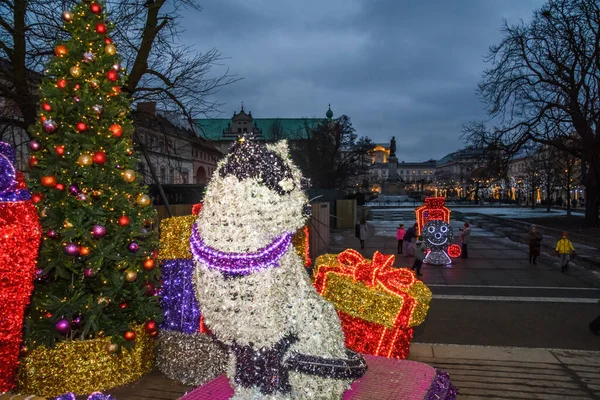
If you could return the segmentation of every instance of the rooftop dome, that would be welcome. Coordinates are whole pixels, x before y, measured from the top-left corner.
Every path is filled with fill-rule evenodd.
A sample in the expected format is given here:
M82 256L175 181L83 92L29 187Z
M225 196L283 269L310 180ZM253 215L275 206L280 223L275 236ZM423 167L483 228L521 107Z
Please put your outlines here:
M333 112L332 112L330 104L329 103L329 107L326 113L326 114L327 119L332 119L333 115Z

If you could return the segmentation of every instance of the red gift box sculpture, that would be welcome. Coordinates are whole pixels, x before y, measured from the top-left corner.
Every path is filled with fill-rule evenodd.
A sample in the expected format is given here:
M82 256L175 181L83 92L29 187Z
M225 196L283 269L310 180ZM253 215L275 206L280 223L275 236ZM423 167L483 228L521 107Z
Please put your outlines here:
M415 209L419 235L421 235L421 230L426 223L431 220L441 220L449 224L450 222L450 210L445 205L445 197L430 197L425 199L424 205L420 206Z
M36 272L36 262L41 235L41 229L37 213L23 179L22 175L15 167L15 155L14 148L8 143L0 142L0 393L10 390L14 387L14 383L22 339L22 333L24 314L33 289Z
M432 296L429 288L416 278L414 273L407 269L397 269L393 267L394 256L375 252L372 260L363 258L356 250L349 249L339 254L327 254L317 258L314 273L314 286L321 295L332 302L338 312L346 339L346 346L354 351L386 357L403 359L408 357L413 328L423 322L426 316Z

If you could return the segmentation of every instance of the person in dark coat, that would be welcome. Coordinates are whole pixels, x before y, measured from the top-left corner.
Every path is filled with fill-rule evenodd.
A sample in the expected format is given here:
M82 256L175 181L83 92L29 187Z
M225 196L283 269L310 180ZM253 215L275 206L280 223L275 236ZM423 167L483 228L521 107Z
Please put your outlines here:
M461 229L460 239L461 243L461 258L466 259L468 259L468 244L470 243L471 231L470 225L466 222L463 229Z
M539 257L541 249L542 234L538 231L535 225L532 225L529 234L529 263L536 264L537 257Z
M418 225L416 222L413 226L407 229L403 239L407 246L406 257L410 257L411 256L413 252L413 248L417 233L417 229Z

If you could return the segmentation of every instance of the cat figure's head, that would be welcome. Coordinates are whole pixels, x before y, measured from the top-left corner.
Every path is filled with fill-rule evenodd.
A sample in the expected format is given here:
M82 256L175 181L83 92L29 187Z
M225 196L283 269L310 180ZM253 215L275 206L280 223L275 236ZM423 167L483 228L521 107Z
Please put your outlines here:
M255 251L265 246L284 233L293 232L305 225L308 200L305 190L307 185L298 168L290 159L287 141L282 141L272 144L266 144L242 137L233 144L228 155L220 161L214 174L211 178L206 190L203 207L196 222L198 231L204 242L209 246L222 251L239 253Z

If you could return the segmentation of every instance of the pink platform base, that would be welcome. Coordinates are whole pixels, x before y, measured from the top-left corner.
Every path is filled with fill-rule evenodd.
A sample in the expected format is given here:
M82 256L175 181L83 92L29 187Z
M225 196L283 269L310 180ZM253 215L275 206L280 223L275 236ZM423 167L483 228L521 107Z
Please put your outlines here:
M444 399L453 399L452 390L448 380L440 387L440 377L438 372L429 365L412 361L393 359L368 355L364 355L369 368L366 374L360 379L352 384L351 388L344 393L343 400L379 400L388 399L425 400L433 398ZM225 375L222 375L183 396L180 400L229 400L233 395L233 391ZM437 396L432 396L434 391Z

